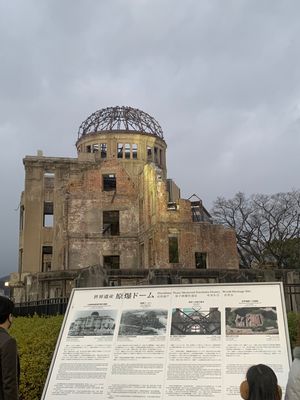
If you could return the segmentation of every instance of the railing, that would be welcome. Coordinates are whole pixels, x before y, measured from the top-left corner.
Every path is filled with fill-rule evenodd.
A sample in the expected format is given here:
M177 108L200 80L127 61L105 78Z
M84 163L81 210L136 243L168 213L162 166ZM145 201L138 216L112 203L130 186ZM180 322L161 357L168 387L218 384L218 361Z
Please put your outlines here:
M42 300L17 303L15 304L15 308L14 313L15 316L31 316L35 314L42 315L51 315L64 314L66 310L68 303L68 298L54 298ZM284 288L286 307L287 311L300 312L300 284L284 284Z
M300 285L299 283L297 284L284 284L285 299L287 311L300 312Z
M31 316L35 314L40 315L53 315L64 314L66 310L68 302L68 298L53 298L49 299L42 300L17 303L15 304L14 315L17 316Z

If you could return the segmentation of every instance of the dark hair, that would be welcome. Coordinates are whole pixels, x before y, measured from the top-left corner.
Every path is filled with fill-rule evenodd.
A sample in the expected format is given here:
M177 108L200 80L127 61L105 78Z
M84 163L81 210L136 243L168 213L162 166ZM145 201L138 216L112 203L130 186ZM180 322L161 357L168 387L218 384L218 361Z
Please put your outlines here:
M2 324L8 319L9 315L13 313L14 308L14 304L9 298L2 296L0 296L0 324Z
M249 395L248 400L279 400L280 398L277 381L277 377L272 369L266 365L262 364L258 364L253 366L249 368L247 372L246 377L249 387Z

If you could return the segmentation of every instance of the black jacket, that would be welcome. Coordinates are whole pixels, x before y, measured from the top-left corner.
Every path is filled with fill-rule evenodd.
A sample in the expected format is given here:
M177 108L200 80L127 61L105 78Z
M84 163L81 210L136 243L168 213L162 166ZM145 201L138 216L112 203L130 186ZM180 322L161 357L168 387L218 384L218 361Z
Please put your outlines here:
M19 360L17 352L17 347L15 339L11 337L5 329L0 327L0 400L18 400L19 398L18 389L20 372L19 365Z

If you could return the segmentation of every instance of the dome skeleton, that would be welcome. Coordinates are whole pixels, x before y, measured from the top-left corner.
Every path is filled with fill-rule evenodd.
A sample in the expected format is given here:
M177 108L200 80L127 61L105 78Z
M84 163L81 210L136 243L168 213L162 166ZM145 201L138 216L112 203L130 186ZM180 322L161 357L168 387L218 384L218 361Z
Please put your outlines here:
M111 107L99 110L92 114L80 125L78 133L78 139L85 135L92 133L112 131L130 131L154 135L163 139L163 132L161 127L157 121L147 113L137 109L129 107Z

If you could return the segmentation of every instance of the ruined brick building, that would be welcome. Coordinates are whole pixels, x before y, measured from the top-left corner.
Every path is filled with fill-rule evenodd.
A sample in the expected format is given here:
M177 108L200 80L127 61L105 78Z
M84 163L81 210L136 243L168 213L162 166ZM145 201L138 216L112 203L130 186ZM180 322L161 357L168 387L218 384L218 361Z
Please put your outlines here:
M25 175L25 189L21 196L20 213L19 272L12 274L10 284L16 301L31 300L64 296L68 296L74 286L91 286L136 284L210 281L201 275L202 270L238 270L238 258L234 231L215 224L197 196L188 200L180 198L180 190L172 180L167 178L166 159L166 145L161 127L154 118L139 110L128 107L113 107L100 110L88 117L80 126L76 144L77 158L45 157L40 150L37 155L24 157Z

